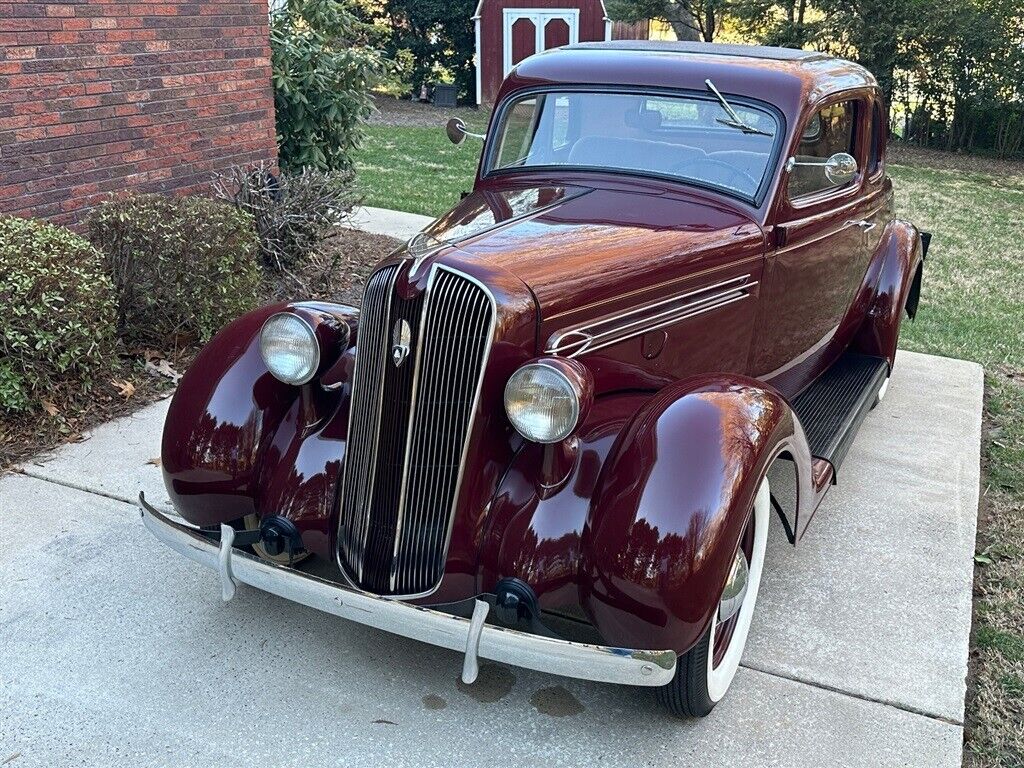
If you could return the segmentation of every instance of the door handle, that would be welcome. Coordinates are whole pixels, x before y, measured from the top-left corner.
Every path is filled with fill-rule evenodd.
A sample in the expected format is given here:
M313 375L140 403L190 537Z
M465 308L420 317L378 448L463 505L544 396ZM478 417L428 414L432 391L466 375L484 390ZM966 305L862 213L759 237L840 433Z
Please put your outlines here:
M862 219L863 220L852 220L847 222L848 225L855 225L861 228L863 232L867 232L873 229L877 226L877 223Z

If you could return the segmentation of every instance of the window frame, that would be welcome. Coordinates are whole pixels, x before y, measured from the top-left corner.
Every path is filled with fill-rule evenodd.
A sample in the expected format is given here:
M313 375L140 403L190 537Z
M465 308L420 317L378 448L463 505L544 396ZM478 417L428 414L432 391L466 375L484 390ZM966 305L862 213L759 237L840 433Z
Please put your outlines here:
M852 102L854 106L853 129L850 154L858 161L858 173L851 181L843 185L827 187L794 197L790 195L790 183L793 176L792 172L787 172L783 193L784 200L790 209L794 211L806 209L836 199L848 196L859 191L867 174L864 153L864 120L870 100L860 93L854 92L840 92L817 104L808 114L800 126L792 153L794 156L802 141L803 132L812 119L823 110L844 102Z
M777 122L777 128L763 176L753 196L747 195L738 190L684 177L661 173L602 166L579 166L556 164L498 168L493 167L502 139L488 137L481 161L481 180L532 172L595 173L663 181L706 190L742 201L757 208L761 207L774 184L782 151L785 146L788 126L784 113L775 105L751 97L722 92L731 105L742 105L761 110L773 116ZM701 90L648 86L600 86L584 85L546 85L519 89L507 95L496 108L492 121L495 131L501 131L507 113L516 103L531 96L563 93L618 94L642 97L686 97L715 102L714 96Z
M881 96L876 96L871 102L870 139L866 164L866 174L869 180L877 180L885 173L885 147L888 131L888 126L885 116Z

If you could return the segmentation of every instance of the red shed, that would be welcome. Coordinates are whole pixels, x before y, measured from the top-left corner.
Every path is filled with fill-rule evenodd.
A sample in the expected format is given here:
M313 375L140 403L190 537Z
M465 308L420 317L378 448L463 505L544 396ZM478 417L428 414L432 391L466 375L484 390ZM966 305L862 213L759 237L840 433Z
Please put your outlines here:
M475 24L477 77L476 84L476 100L477 104L493 102L504 78L516 63L533 54L548 49L579 42L591 42L611 39L612 23L607 14L603 0L479 0L473 19Z

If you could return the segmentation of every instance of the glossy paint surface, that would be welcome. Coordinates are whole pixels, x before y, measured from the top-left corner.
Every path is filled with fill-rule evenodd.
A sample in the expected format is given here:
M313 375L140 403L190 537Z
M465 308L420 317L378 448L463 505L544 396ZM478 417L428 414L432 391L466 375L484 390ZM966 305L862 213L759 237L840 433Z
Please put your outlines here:
M700 638L715 608L752 507L753 497L772 460L784 451L792 453L801 470L801 515L809 514L812 497L807 470L810 465L797 424L786 402L754 380L716 375L697 377L670 386L647 402L619 437L605 465L581 539L581 603L595 625L613 643L645 642L685 650Z
M441 584L423 603L452 603L492 589L501 577L517 576L534 588L544 608L583 612L610 644L687 650L703 632L725 580L758 485L770 463L781 455L796 466L799 494L789 524L801 536L832 477L831 466L810 456L801 426L787 403L848 348L893 360L902 307L921 258L920 238L911 225L893 221L891 187L883 169L836 195L794 208L787 199L785 171L775 168L771 191L759 207L680 183L601 172L566 172L553 179L537 171L477 177L473 192L427 229L427 245L413 254L402 248L384 263L400 265L394 291L407 300L425 290L433 267L444 264L487 287L498 309L494 337L477 404ZM266 371L258 352L259 327L279 306L256 311L226 328L195 361L175 395L164 436L164 470L175 506L191 522L205 525L231 521L250 513L284 515L297 522L307 549L333 561L353 370L359 357L357 316L352 309L324 303L288 307L310 319L328 349L318 378L300 388L281 384ZM804 118L840 90L869 102L878 92L872 78L858 66L832 59L805 63L595 49L550 53L524 62L503 85L503 98L523 88L562 83L700 89L709 75L722 91L766 100L782 111L787 126L782 158L795 149ZM514 370L533 358L567 356L593 386L593 402L576 434L553 447L530 444L514 431L503 410L503 388ZM352 334L348 349L333 348L341 322Z

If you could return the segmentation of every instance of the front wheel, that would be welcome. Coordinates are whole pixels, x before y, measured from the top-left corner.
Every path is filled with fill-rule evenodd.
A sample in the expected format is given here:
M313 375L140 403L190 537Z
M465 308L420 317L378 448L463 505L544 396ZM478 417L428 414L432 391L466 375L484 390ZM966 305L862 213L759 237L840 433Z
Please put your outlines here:
M758 490L720 604L703 636L691 650L679 657L675 676L671 682L657 690L659 699L673 715L680 717L702 717L707 715L724 696L737 672L754 611L764 565L770 516L770 493L768 481L765 477Z

